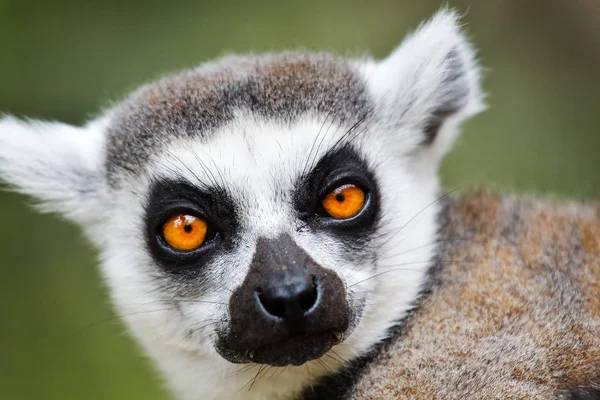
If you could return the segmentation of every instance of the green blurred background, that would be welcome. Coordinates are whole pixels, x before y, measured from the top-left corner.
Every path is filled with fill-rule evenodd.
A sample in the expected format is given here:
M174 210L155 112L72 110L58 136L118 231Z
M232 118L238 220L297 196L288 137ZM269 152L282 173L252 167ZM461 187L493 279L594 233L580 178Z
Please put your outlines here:
M380 58L397 45L403 36L440 7L441 1L348 0L341 2L307 0L302 2L225 0L216 2L137 0L71 1L0 0L0 112L79 123L144 82L229 52L261 51L294 48L328 49L353 55L369 52ZM482 63L487 67L485 83L490 110L464 126L464 134L442 168L447 187L485 185L512 191L542 193L581 199L600 198L600 0L473 0L448 2L466 13L465 23L479 50ZM0 194L0 399L168 399L168 394L134 342L127 335L108 304L106 291L95 267L94 253L76 229L54 216L34 214L26 205L30 200L5 192Z

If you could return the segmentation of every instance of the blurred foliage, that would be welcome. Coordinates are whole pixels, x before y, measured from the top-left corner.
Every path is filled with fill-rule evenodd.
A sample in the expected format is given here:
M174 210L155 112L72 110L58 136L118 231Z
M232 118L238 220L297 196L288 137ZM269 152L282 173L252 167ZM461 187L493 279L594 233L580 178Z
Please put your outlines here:
M57 1L0 0L0 112L79 123L144 82L172 70L179 70L228 52L269 51L291 48L328 49L345 54L369 53L382 58L405 34L440 7L440 1L347 0L338 2L313 0L280 2L275 0L167 1L149 0ZM490 109L465 126L464 134L443 166L443 180L448 187L481 185L584 199L600 196L600 113L595 109L600 103L600 2L593 0L504 0L469 2L449 1L464 12L468 30L480 51L480 59L487 68L485 83ZM106 291L95 267L94 253L76 229L53 216L35 214L26 204L31 201L7 192L0 194L0 310L3 320L0 332L0 399L167 399L158 378L108 304Z

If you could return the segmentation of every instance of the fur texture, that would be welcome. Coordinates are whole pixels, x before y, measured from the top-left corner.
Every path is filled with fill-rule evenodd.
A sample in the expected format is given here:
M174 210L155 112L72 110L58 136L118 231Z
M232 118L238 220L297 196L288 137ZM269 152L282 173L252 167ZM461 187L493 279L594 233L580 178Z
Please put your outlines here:
M537 199L504 197L484 192L461 195L447 202L441 215L440 250L436 283L431 293L391 342L362 373L353 387L347 383L337 393L309 391L306 398L391 399L595 399L600 388L600 204L580 205L541 201Z
M347 59L325 54L291 53L256 56L230 57L149 84L84 127L0 118L0 176L18 190L37 198L46 210L59 212L79 224L100 251L101 269L116 309L156 365L180 399L292 399L310 384L371 352L407 314L425 288L436 251L440 191L437 168L457 135L459 124L484 108L473 50L460 30L456 14L443 10L409 37L386 60ZM285 343L295 362L280 368L282 357L268 365L252 362L254 350L244 338L239 320L252 325L247 312L237 312L232 293L241 293L250 271L259 279L261 257L255 258L258 243L282 243L282 237L310 262L312 270L332 277L330 285L343 284L343 291L323 298L323 304L343 304L346 315L323 313L343 321L344 331L321 331L331 348L296 349L297 338ZM166 250L159 233L167 213L183 207L203 215L218 234L192 257ZM365 187L369 198L360 214L342 222L319 214L318 205L334 183L349 181ZM254 329L263 346L270 333Z

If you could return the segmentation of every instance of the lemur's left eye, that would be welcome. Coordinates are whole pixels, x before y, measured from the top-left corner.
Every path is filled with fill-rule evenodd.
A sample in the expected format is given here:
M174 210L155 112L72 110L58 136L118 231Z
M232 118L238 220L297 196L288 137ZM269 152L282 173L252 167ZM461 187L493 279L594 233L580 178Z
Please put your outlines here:
M205 241L207 234L208 226L205 221L197 217L190 215L181 214L171 217L163 226L162 231L162 235L166 243L175 250L187 252L198 249Z
M364 191L360 188L352 184L345 184L330 192L322 201L322 205L326 212L332 217L336 219L346 219L354 217L362 210L365 203L366 196Z

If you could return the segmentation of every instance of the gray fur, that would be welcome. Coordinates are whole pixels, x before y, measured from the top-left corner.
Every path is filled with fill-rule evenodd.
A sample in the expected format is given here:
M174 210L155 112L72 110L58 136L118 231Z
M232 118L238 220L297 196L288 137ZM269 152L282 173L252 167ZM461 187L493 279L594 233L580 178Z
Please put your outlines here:
M348 60L323 53L290 52L276 55L227 57L217 62L204 65L194 70L174 75L140 89L126 102L116 110L115 117L109 127L107 165L109 181L114 184L119 171L139 172L149 157L164 145L176 139L186 137L206 137L221 126L234 118L235 111L249 111L270 120L289 122L303 113L312 111L326 115L342 124L369 112L369 102L363 80L353 69Z

